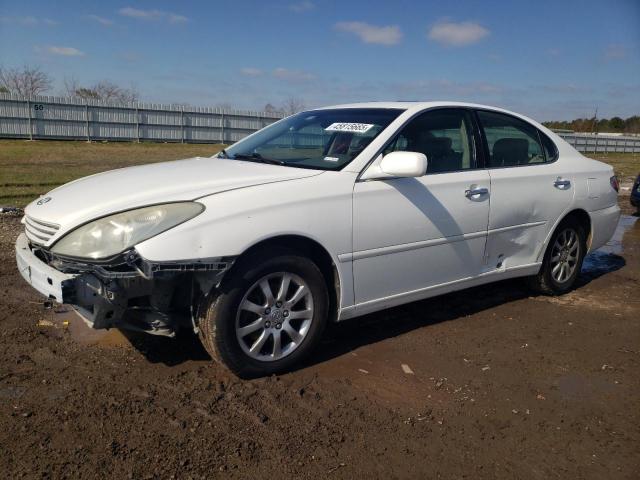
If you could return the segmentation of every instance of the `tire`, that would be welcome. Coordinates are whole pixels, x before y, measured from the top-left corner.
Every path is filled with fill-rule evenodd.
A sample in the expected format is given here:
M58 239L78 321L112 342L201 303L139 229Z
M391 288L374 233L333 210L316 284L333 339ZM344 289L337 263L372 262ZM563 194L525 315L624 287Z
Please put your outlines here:
M586 252L586 234L584 229L575 218L567 218L558 225L551 238L544 256L542 265L538 274L529 278L529 284L535 291L547 295L561 295L572 289L580 273ZM565 263L564 276L561 272L563 263ZM576 239L572 244L571 238Z
M310 259L290 251L272 249L247 256L237 263L217 291L212 292L205 304L199 323L200 338L205 348L211 356L241 378L251 378L279 373L292 369L311 353L318 344L327 323L329 299L326 283L320 269ZM289 278L287 291L281 294L285 276ZM265 282L274 299L268 299L265 293Z

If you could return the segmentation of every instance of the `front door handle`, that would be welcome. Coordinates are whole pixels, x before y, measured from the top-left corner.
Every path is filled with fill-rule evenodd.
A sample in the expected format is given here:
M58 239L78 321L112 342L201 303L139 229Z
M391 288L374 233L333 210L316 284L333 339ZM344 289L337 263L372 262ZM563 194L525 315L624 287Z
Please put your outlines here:
M558 177L554 182L554 186L557 188L561 189L565 189L569 188L571 184L570 180L567 180L560 177Z
M485 195L489 193L489 189L482 187L484 188L473 188L466 190L465 191L465 196L468 198L477 197L481 195Z

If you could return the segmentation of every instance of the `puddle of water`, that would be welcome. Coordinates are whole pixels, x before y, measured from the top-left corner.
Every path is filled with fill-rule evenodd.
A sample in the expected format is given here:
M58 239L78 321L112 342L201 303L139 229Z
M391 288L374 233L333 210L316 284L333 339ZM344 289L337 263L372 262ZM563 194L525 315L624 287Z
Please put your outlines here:
M630 215L621 215L618 225L611 239L602 247L597 250L597 252L619 254L623 252L623 245L622 241L625 233L633 227L638 218Z
M115 329L106 330L104 329L94 329L88 326L79 314L71 307L65 306L54 313L56 325L63 325L67 322L66 326L67 330L73 339L81 344L88 345L96 345L110 347L118 347L130 345L129 341L119 330Z
M630 215L621 215L618 225L611 239L603 246L588 255L584 260L582 271L583 275L596 277L608 272L616 270L624 266L625 262L620 255L623 251L623 238L628 231L634 226L638 218Z

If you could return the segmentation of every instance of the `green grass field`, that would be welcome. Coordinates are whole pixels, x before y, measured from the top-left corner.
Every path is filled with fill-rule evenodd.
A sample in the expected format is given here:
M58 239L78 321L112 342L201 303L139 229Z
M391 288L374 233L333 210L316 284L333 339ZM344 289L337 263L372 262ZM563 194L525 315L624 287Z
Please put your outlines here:
M211 156L223 147L217 144L136 143L124 142L101 143L97 142L90 143L78 141L46 141L0 140L0 206L23 206L38 196L62 184L81 177L108 170L129 166L199 156Z
M111 143L90 143L78 141L46 141L0 140L0 206L23 206L38 196L62 184L83 176L122 167L199 156L210 156L222 149L222 145L200 144L146 143L115 142ZM611 164L622 182L630 182L640 171L640 154L586 154L586 156Z

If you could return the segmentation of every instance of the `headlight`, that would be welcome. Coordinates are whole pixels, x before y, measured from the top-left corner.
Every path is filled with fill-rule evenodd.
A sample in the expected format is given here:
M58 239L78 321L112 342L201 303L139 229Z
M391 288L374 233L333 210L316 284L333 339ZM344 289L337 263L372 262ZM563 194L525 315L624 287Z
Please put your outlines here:
M96 259L110 257L123 251L141 242L178 225L200 214L204 209L204 205L193 202L182 202L158 205L132 210L101 218L71 231L53 246L52 252L62 255L76 257Z

